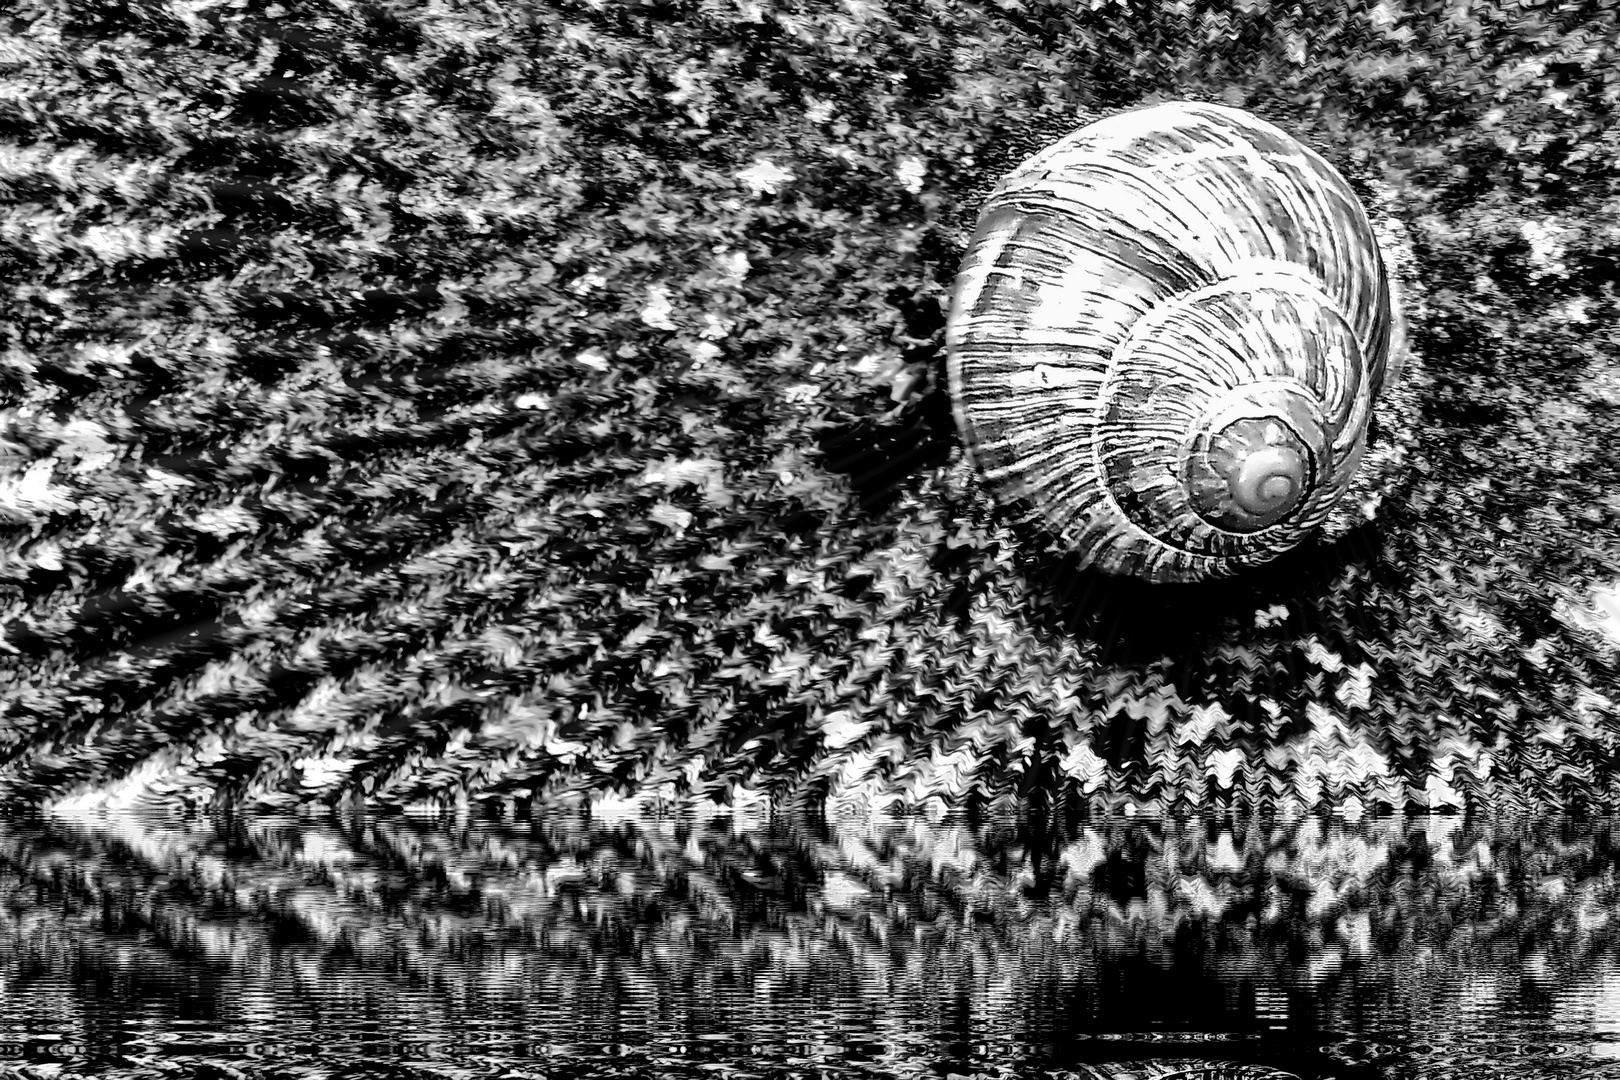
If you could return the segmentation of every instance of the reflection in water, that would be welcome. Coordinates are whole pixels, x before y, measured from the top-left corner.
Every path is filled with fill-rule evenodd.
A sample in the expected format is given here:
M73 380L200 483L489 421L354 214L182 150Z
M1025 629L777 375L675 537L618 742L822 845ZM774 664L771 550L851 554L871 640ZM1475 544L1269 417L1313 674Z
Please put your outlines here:
M1451 819L1256 823L1104 821L1051 830L1029 822L828 821L745 810L658 819L604 804L544 820L437 823L356 815L200 820L118 817L0 822L4 1067L34 1062L33 1075L603 1077L1181 1077L1199 1080L1521 1076L1620 1077L1620 966L1614 953L1617 845L1610 825L1539 821L1490 826Z

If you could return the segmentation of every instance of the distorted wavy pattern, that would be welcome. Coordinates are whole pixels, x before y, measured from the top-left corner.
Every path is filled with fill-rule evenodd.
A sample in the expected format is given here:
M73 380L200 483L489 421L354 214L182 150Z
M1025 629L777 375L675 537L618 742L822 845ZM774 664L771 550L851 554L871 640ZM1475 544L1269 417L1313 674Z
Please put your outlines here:
M1605 823L1308 820L1249 825L1115 820L1078 825L873 819L841 825L769 812L655 818L605 800L584 813L537 822L381 820L320 814L220 822L124 816L6 823L3 842L6 994L17 1006L6 1033L47 1030L106 1055L182 1057L210 1044L287 1046L283 1059L232 1067L313 1066L418 1038L436 1054L465 1053L470 1076L530 1067L548 1075L699 1075L707 1068L770 1076L817 1068L829 1075L1039 1075L1130 1060L1224 1060L1315 1076L1620 1075L1620 972L1616 833ZM162 1032L195 1046L163 1049Z

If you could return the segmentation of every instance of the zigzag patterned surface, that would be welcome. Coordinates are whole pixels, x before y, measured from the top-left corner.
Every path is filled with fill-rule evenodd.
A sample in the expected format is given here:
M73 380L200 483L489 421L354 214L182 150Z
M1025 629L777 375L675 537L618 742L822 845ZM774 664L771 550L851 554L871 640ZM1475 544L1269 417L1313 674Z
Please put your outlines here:
M0 781L9 800L239 803L549 801L609 789L663 801L756 788L872 805L1002 804L1032 797L1096 809L1594 808L1616 797L1620 385L1610 275L1619 235L1616 16L1342 5L1309 18L1260 5L1233 16L1204 5L854 4L802 10L773 4L195 3L27 0L0 18L0 502L6 518L0 586ZM1427 369L1397 468L1364 525L1238 583L1159 590L1082 574L994 518L959 471L939 369L941 311L959 224L1002 167L1089 111L1170 96L1217 98L1268 115L1358 177L1396 192L1422 298L1412 336Z
M1481 1077L1620 1078L1614 823L1436 819L1231 824L1108 820L1065 831L1033 819L969 825L901 820L783 823L762 798L718 815L647 820L620 802L592 815L555 814L543 822L432 822L309 813L202 823L148 815L0 822L0 901L9 917L0 953L13 1004L0 1028L9 1047L49 1033L80 1049L52 1055L64 1077L185 1075L186 1063L252 1078L331 1072L342 1076L793 1076L1079 1080L1445 1080ZM1193 1059L1247 1062L1251 1070L1183 1075Z

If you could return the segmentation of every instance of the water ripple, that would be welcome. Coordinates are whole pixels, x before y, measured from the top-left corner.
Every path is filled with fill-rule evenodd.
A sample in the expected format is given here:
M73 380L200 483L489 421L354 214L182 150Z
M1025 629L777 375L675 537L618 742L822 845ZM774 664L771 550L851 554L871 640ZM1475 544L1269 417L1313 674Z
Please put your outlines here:
M1250 823L1103 819L1070 827L1037 820L820 820L767 812L752 817L551 815L537 820L450 822L320 814L211 820L126 815L0 822L1 1076L266 1076L1025 1078L1104 1080L1430 1080L1442 1076L1620 1077L1620 975L1613 922L1620 844L1607 822L1456 823L1439 832L1407 820Z

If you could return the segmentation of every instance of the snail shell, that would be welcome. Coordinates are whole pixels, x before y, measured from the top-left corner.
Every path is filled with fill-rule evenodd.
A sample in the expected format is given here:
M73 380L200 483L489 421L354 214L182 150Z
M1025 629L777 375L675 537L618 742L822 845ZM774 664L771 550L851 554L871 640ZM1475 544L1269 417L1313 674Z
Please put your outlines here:
M1120 113L1081 128L1025 161L991 192L955 280L947 327L947 369L956 418L969 459L994 495L1072 546L1086 565L1156 581L1191 581L1229 575L1278 557L1320 525L1349 488L1365 451L1373 403L1395 371L1391 353L1393 302L1383 260L1366 213L1346 180L1325 160L1271 124L1236 109L1195 102L1173 102Z

